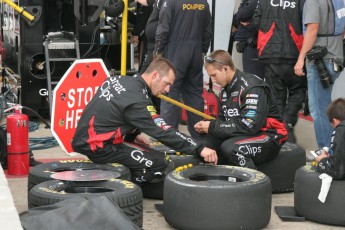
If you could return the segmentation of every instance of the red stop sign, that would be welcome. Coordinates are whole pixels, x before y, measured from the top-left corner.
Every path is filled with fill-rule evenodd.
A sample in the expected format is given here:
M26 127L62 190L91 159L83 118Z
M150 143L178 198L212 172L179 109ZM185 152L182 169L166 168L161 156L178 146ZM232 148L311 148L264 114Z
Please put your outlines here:
M78 122L85 107L94 95L99 87L108 76L109 78L109 74L102 60L100 59L85 59L81 60L76 60L66 72L57 85L54 90L52 108L51 129L54 136L60 145L67 154L73 153L73 150L71 146L71 142L75 132Z

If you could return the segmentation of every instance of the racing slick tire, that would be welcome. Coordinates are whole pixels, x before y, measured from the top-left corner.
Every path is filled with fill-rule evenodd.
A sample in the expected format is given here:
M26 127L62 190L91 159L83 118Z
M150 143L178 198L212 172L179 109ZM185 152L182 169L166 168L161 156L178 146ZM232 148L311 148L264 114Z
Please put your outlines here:
M290 192L294 190L294 183L296 170L305 165L306 163L306 159L305 150L301 147L297 145L292 143L286 142L282 147L278 155L271 161L263 164L257 165L257 169L267 175L271 179L272 187L272 193L281 193Z
M144 184L141 186L144 198L155 199L157 199L162 200L163 198L164 185L164 181L157 183L148 183ZM197 165L202 164L202 162L200 158L194 155L187 155L181 154L183 155L169 155L173 165L174 170L175 169L182 166L187 165Z
M163 208L166 221L172 226L179 229L201 230L218 229L260 229L266 226L270 222L272 196L270 179L263 173L252 169L233 166L195 166L181 171L176 170L168 174L165 179L165 183Z
M344 210L345 204L344 194L345 188L345 180L333 180L324 204L318 198L320 192L322 181L319 177L320 173L316 172L314 167L309 163L307 165L298 169L296 173L295 183L294 200L294 204L296 212L299 216L302 216L309 220L320 223L334 225L345 226L345 214Z
M31 168L29 173L28 180L28 191L34 186L40 183L47 181L52 180L51 175L56 172L68 171L85 170L102 170L116 172L120 174L119 179L130 180L131 175L130 170L126 167L122 165L117 163L107 164L98 164L94 163L89 160L80 159L78 160L63 160L41 164Z
M30 208L54 204L58 202L78 196L88 198L93 198L97 196L103 195L107 197L117 204L130 220L139 227L142 227L143 221L143 199L140 187L130 181L113 178L105 181L68 181L52 180L41 183L33 187L29 192L29 198L28 202L31 207Z

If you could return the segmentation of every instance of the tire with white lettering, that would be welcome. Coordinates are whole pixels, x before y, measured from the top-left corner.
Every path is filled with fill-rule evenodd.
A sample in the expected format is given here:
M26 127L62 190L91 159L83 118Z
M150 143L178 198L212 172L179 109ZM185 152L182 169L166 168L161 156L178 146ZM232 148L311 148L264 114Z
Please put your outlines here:
M41 164L31 168L29 173L28 180L28 191L34 186L45 181L52 180L51 175L56 172L68 171L85 170L102 170L116 172L120 174L119 179L130 180L131 176L130 170L126 167L122 165L117 163L107 164L98 164L94 163L89 160L85 159L80 159L78 160L63 160Z
M326 198L325 203L322 203L318 198L320 192L322 181L319 177L320 174L316 172L313 166L309 162L306 166L299 168L296 172L295 184L294 193L294 204L296 212L299 216L302 216L309 220L325 224L345 226L345 214L344 210L345 204L344 194L345 188L345 180L334 180L331 182L331 186Z
M270 222L272 196L270 179L263 173L252 169L233 166L196 166L180 171L176 170L168 174L165 179L164 200L163 205L164 215L167 222L174 227L180 229L202 230L217 229L260 229L266 226Z
M290 192L294 190L294 183L296 170L306 164L306 157L305 150L301 147L297 145L292 143L286 142L282 147L279 153L276 158L269 162L263 164L257 165L258 170L262 172L268 176L271 180L272 186L272 193L281 193Z
M143 194L144 198L157 199L162 200L163 198L164 185L164 181L157 183L149 183L145 184L141 187L142 189ZM171 154L173 155L169 155L173 165L173 169L186 165L192 165L194 166L202 164L202 162L200 158L194 155L184 155L186 154L177 155Z
M105 181L88 181L86 182L82 181L78 182L72 181L68 181L52 180L41 183L33 187L29 192L29 198L28 202L34 207L38 207L52 204L78 196L87 198L91 198L102 195L107 197L117 204L131 221L139 227L142 227L143 219L143 199L140 187L130 181L113 178Z

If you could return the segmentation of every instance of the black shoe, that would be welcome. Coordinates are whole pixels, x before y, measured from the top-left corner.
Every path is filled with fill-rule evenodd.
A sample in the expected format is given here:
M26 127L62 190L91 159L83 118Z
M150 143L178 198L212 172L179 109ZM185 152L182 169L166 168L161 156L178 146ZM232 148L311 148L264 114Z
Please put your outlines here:
M29 154L29 165L31 166L35 166L41 164L42 164L42 162L36 161L34 158L32 151L30 149Z
M286 127L288 133L288 137L287 142L294 143L296 143L296 137L294 133L294 128L292 124L288 123L287 122Z

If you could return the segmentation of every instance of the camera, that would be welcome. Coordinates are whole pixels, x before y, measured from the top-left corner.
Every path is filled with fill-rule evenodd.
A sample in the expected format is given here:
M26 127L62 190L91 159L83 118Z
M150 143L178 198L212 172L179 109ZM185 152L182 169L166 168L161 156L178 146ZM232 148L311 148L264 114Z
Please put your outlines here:
M245 49L248 45L248 43L245 39L245 41L238 41L236 45L236 49L238 53L243 53Z
M328 52L327 48L324 46L316 46L312 48L306 55L309 60L313 60L319 73L321 82L323 87L324 88L328 88L333 82L331 77L328 71L324 62L323 58Z

